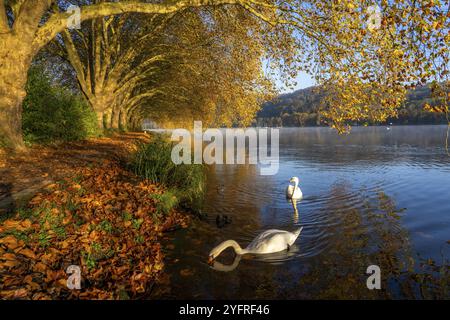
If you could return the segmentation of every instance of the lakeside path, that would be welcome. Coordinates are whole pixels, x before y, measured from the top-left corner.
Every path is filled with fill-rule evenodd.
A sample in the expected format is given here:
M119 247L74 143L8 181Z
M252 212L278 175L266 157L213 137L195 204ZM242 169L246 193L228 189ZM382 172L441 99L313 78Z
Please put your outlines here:
M149 142L149 136L144 133L128 133L124 134L117 134L111 137L95 138L83 141L65 143L54 146L35 146L22 153L10 154L0 149L0 221L4 214L15 209L29 200L32 195L47 185L54 183L63 178L74 174L79 168L99 164L105 160L116 161L120 163L126 161L130 153L135 149L138 142Z

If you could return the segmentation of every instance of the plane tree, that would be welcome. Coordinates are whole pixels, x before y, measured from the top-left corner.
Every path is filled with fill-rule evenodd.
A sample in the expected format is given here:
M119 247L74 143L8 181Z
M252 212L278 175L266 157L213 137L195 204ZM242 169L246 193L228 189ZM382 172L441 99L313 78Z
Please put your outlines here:
M86 1L81 7L81 21L104 18L102 23L96 23L94 28L98 34L102 32L102 25L115 20L112 16L128 13L138 13L154 15L170 15L190 8L237 7L255 18L254 22L258 27L249 31L253 38L262 38L264 57L262 66L269 67L268 77L287 79L295 76L300 69L313 74L319 83L330 93L324 101L321 112L329 124L343 132L351 121L369 119L380 122L395 115L403 100L408 87L429 82L433 83L433 90L443 104L435 110L448 113L448 87L450 11L450 1L432 0L415 1L403 0L388 1L348 0L323 1L319 0L298 1L294 0L173 0L153 2L135 1ZM70 1L30 0L0 0L0 96L0 126L1 138L17 148L22 147L21 122L21 104L24 97L27 71L36 54L59 34L64 34L71 14L64 11ZM227 103L223 94L220 98L212 99L208 109L217 110ZM227 88L217 86L221 80L209 81L205 78L204 91ZM216 118L225 111L206 113ZM238 14L229 16L230 20L237 18ZM140 109L141 115L144 109L133 107L128 110ZM211 96L216 95L217 91L209 91ZM138 105L142 105L146 99L141 99ZM206 93L198 96L206 99Z
M0 61L0 132L2 140L12 147L19 149L23 147L21 124L22 102L26 94L25 89L27 73L33 59L41 49L67 28L68 22L72 19L73 13L64 11L70 1L38 0L0 0ZM121 1L107 2L87 1L85 5L80 7L80 21L84 21L102 17L123 14L129 12L152 14L170 14L191 7L197 7L215 5L241 5L246 1L250 6L253 1L249 0L181 0L179 1L147 2L137 1Z

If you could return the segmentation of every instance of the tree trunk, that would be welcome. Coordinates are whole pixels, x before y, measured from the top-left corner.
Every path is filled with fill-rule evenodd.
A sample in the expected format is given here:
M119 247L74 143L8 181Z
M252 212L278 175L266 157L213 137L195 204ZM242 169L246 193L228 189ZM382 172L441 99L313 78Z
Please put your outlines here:
M17 150L25 148L22 135L22 103L24 96L18 93L17 88L2 85L0 92L0 146L6 146Z
M133 131L140 131L142 130L141 119L137 116L132 116L132 123Z
M132 130L130 131L136 131L136 117L133 115L132 114L129 118L129 121L128 121L130 129Z
M10 147L17 150L24 149L22 133L22 102L26 95L25 89L27 78L27 73L32 59L31 48L24 47L19 45L19 41L9 34L0 36L0 133L0 144Z
M100 130L104 130L104 115L103 111L100 111L96 110L97 118L98 127Z
M105 129L110 129L111 127L111 110L107 110L105 111L104 112L104 125Z
M97 93L93 98L88 100L96 114L97 114L98 128L102 130L110 128L111 122L111 108L112 102L110 97L108 97L102 93Z
M128 130L126 120L126 112L122 110L120 110L119 117L119 129L123 131L127 131Z
M118 107L114 108L113 107L111 118L111 128L114 129L119 129L119 115L120 111Z

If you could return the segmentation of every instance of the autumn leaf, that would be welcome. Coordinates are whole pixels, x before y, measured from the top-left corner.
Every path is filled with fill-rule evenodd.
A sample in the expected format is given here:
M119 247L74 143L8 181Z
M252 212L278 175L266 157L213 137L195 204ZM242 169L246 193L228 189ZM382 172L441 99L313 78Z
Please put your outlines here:
M26 297L28 295L28 291L26 289L22 288L21 289L11 290L4 290L0 291L0 297L2 297L8 299L17 299Z
M21 222L21 231L26 230L30 228L31 228L32 224L32 222L28 219L27 219Z
M41 262L37 262L33 267L32 271L39 272L43 273L47 270L48 266Z
M20 264L18 261L15 261L9 260L7 261L6 261L2 263L0 263L0 267L6 267L11 268L15 267Z
M36 259L36 257L35 253L31 250L27 248L23 249L21 249L16 251L16 253L20 254L28 258L32 259Z
M7 231L13 229L17 229L20 225L21 222L19 221L9 220L5 220L2 225L2 232Z
M8 236L1 238L0 239L0 244L5 244L7 247L8 248L12 250L16 249L20 245L17 240L14 236L8 235L10 236Z
M0 260L1 259L9 261L16 261L16 255L12 253L4 253L4 254L0 256Z

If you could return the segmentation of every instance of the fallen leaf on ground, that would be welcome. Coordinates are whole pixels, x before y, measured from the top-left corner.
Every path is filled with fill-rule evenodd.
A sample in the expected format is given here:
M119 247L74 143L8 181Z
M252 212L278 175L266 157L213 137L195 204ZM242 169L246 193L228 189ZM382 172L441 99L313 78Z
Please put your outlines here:
M27 231L24 233L0 235L0 278L10 277L0 285L0 298L7 299L25 298L30 299L119 299L125 296L132 298L143 294L159 281L164 269L164 257L160 243L165 231L188 224L185 215L175 210L156 219L151 213L156 211L156 202L148 195L152 193L163 194L164 190L148 181L139 179L114 162L106 161L97 166L80 168L75 174L78 183L73 183L73 177L67 177L61 183L55 184L35 196L28 204L28 208L36 213L25 220L18 214L0 224L0 230ZM66 287L67 276L66 271L69 265L80 265L83 282L82 292L74 292ZM194 271L186 269L180 273L184 276L191 276ZM174 248L170 244L168 249ZM26 238L26 244L22 239Z

